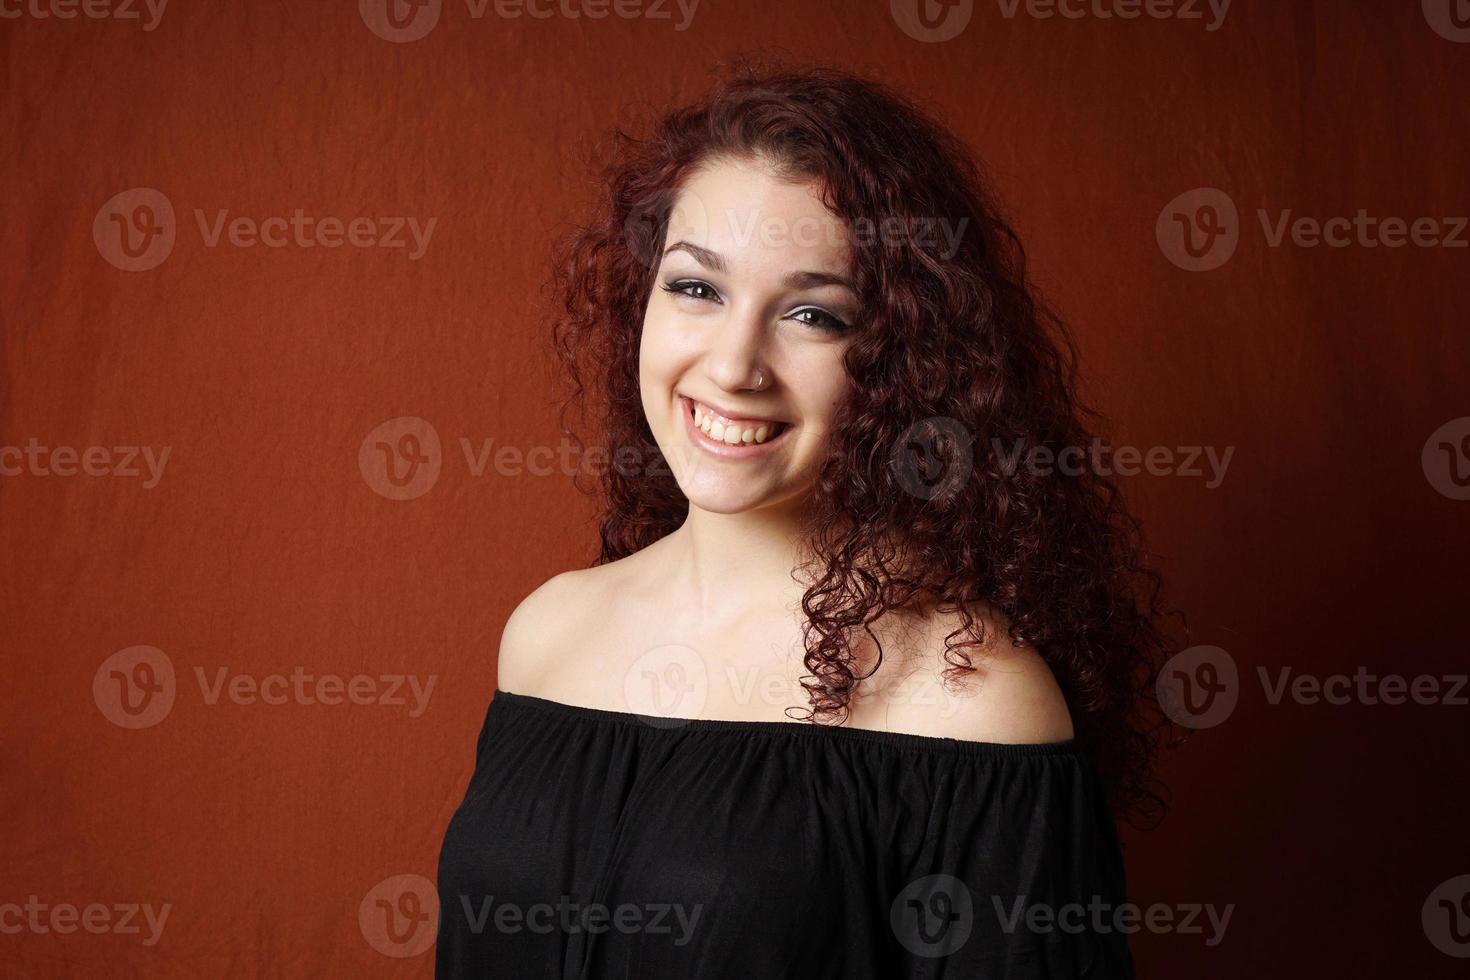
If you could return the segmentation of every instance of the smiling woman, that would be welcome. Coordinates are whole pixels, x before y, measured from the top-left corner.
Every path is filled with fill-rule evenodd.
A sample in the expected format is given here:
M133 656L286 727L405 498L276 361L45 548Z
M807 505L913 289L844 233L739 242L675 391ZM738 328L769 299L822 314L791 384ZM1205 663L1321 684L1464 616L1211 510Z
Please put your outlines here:
M817 69L735 77L699 105L669 113L646 141L620 139L601 213L564 253L556 345L597 442L618 463L602 473L601 554L592 567L559 574L519 604L501 636L497 691L478 739L476 770L441 851L437 976L629 978L1132 977L1127 942L1105 922L1123 910L1125 886L1113 817L1149 801L1154 726L1144 699L1160 648L1151 583L1114 486L1092 469L1066 474L1003 465L991 447L1088 445L1063 333L1027 290L1020 247L989 201L965 148L916 108L872 81ZM1047 926L1079 905L1106 911L1081 928ZM684 924L676 933L652 927L655 908Z

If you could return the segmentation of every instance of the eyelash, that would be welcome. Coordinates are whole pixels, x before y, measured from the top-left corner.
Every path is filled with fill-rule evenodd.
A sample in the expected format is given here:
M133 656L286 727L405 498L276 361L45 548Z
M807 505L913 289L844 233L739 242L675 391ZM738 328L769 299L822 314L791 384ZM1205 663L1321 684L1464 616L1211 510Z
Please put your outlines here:
M660 288L672 295L683 295L698 300L718 301L718 294L710 284L701 280L683 279L663 284ZM787 316L809 313L817 314L821 318L825 318L825 322L810 322L797 320L804 325L823 332L834 334L841 334L851 329L851 325L834 314L819 307L809 305L800 307ZM695 296L690 290L697 287L701 287L711 292L712 296Z

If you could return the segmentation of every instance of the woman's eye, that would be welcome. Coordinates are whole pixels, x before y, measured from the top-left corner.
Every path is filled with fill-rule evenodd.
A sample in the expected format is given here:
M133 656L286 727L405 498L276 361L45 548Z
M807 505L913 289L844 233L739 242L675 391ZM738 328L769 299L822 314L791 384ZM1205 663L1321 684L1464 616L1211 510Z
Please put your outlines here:
M804 307L793 312L790 317L805 325L831 333L841 333L846 331L851 327L848 323L823 309L812 307Z
M717 301L719 297L711 285L699 280L679 280L662 285L663 290L671 294L685 295L695 299Z

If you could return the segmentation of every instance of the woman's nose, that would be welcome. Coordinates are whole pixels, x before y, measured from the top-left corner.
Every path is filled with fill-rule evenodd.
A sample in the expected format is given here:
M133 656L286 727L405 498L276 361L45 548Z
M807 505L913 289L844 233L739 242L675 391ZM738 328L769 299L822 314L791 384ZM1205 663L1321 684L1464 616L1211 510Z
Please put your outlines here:
M732 391L761 389L766 386L769 371L765 366L764 350L767 336L766 326L761 315L756 311L749 310L743 311L733 310L727 322L721 326L705 357L705 372L711 381L723 390Z

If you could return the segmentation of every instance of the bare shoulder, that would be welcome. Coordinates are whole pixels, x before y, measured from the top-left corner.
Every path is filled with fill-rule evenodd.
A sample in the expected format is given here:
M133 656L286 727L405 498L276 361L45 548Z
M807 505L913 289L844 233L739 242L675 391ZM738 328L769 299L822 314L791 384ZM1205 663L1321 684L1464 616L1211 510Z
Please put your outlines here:
M612 576L611 566L596 566L558 573L524 598L512 612L503 628L497 661L497 685L501 690L527 694L538 693L573 641L578 637L589 610L597 608L599 595L605 594Z
M971 607L972 616L983 627L984 645L965 649L975 670L955 680L945 679L944 638L962 623L959 612L929 612L904 628L890 666L887 656L877 676L873 700L884 707L884 728L940 737L1010 744L1062 742L1075 736L1067 701L1049 665L1037 650L1013 643L1009 635L1009 622L990 606Z

